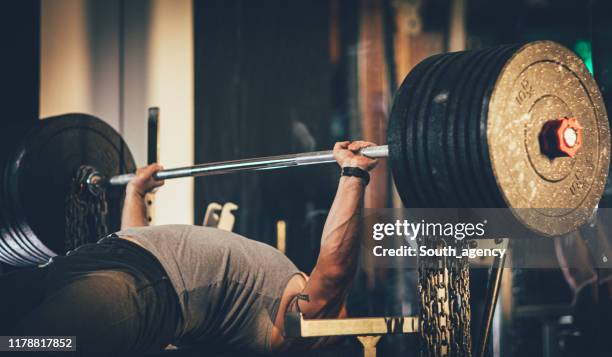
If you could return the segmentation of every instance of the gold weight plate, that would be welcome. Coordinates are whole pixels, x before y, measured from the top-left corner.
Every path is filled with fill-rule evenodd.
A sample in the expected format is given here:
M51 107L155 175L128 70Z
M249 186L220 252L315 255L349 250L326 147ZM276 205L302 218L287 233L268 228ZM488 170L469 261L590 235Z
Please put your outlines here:
M547 236L561 235L573 231L590 218L602 195L607 177L610 158L610 133L606 111L598 86L581 60L573 52L555 42L539 41L530 43L519 49L506 64L498 76L489 104L487 120L487 135L489 154L494 175L504 199L518 220L534 231ZM576 117L584 129L582 146L574 157L559 157L551 160L540 151L538 136L545 122L564 117Z

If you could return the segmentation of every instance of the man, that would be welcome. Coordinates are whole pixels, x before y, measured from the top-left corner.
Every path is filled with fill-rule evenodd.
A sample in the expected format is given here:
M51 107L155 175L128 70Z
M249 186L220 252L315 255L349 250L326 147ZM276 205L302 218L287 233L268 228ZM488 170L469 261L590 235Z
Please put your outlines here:
M282 254L272 247L228 232L206 227L179 225L148 227L144 195L164 183L154 179L153 174L162 168L157 164L137 170L136 178L127 186L122 219L122 230L94 244L85 245L62 257L56 257L43 267L0 276L0 288L3 293L2 313L7 329L0 332L15 335L76 336L78 353L84 355L107 355L130 354L160 350L169 344L217 343L235 349L267 353L314 346L317 342L292 340L283 337L283 315L289 311L300 311L307 318L333 318L346 316L345 301L348 289L356 270L359 242L357 217L361 213L365 188L369 180L368 172L376 166L377 161L358 154L360 149L374 144L367 142L338 142L334 147L334 158L343 169L336 195L324 227L319 257L310 277L301 272ZM29 306L26 312L17 305Z

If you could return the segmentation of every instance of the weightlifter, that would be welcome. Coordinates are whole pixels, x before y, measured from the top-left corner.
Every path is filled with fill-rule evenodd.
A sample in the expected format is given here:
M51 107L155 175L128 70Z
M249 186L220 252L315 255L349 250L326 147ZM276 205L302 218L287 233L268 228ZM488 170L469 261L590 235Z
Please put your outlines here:
M375 144L362 141L335 143L334 154L337 163L343 168L335 198L324 226L319 257L310 277L299 271L291 261L271 246L221 230L198 226L176 225L147 227L144 194L164 184L154 179L153 174L162 168L155 164L138 170L136 177L127 187L122 219L122 230L93 244L84 245L64 256L55 257L43 267L21 271L0 276L0 322L2 335L77 336L77 350L80 355L121 355L159 351L169 344L220 344L234 349L266 353L310 348L327 342L323 340L298 341L283 337L283 315L289 311L301 311L306 318L333 318L346 316L345 299L356 269L359 244L358 223L370 170L376 166L377 161L358 154L359 149Z

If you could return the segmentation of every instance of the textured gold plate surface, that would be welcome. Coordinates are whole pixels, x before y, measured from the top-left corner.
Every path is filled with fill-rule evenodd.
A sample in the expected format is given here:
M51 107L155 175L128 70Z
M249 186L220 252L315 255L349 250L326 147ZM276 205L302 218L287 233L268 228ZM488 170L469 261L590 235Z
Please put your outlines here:
M504 199L520 222L538 233L551 236L570 232L586 222L592 214L602 194L606 181L610 158L610 133L606 111L597 85L582 62L573 52L554 42L538 41L526 45L517 51L504 67L498 78L490 100L487 121L487 139L492 168L497 182ZM541 153L538 136L545 122L564 117L576 117L584 129L582 146L574 158L562 157L551 159Z

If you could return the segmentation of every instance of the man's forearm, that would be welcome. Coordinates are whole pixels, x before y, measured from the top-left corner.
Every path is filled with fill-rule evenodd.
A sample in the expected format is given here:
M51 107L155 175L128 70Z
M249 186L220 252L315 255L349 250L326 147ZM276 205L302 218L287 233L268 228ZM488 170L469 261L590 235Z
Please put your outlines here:
M361 178L343 176L340 180L337 192L324 227L320 252L316 267L322 273L331 278L342 280L352 275L357 264L359 244L360 216L363 206L363 199L365 188L364 182Z
M307 318L324 317L336 317L342 314L345 298L356 270L358 258L360 221L358 218L362 211L365 185L362 179L354 177L341 177L336 195L324 227L319 256L315 267L301 295L305 301L298 302L300 310Z
M142 195L137 192L132 191L128 189L126 192L122 214L121 229L136 227L148 226L147 209L145 199Z
M127 186L122 215L122 229L136 227L148 226L149 223L147 215L147 206L145 202L145 195L160 186L164 184L164 180L157 180L154 175L164 168L158 164L150 164L152 165L137 169L135 176Z

